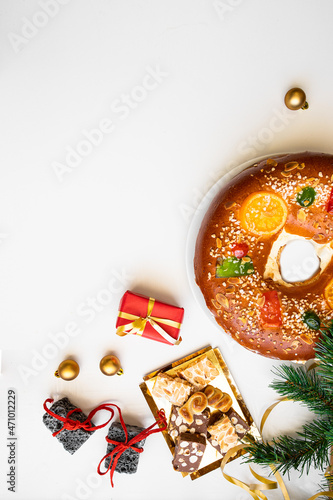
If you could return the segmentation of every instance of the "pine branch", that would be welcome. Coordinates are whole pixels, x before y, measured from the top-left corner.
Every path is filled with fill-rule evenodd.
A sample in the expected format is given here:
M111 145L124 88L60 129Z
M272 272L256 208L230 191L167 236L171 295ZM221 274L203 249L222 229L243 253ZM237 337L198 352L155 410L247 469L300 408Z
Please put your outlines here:
M333 320L326 329L321 330L322 336L321 342L318 342L315 349L316 355L320 362L320 365L318 369L318 372L322 377L323 388L330 390L332 393L333 381Z
M297 433L296 439L285 435L274 440L270 443L254 443L249 446L248 450L250 454L246 456L244 461L257 463L263 465L274 465L283 475L293 469L299 470L300 476L312 466L324 472L329 463L333 442L333 320L321 330L321 340L317 343L315 351L320 363L315 371L306 372L305 368L283 365L274 372L281 380L275 380L271 385L279 394L304 404L317 415L317 420L303 426L302 431ZM333 490L333 471L331 470L325 477L324 485L322 491Z
M326 416L328 413L333 415L333 397L332 390L328 391L324 388L322 380L319 375L314 371L306 372L304 368L285 365L282 365L273 372L276 375L280 376L281 380L276 380L271 383L270 387L274 388L280 395L285 396L306 406L312 411L319 415Z
M250 445L247 449L251 455L244 460L247 462L254 462L263 465L268 465L273 464L283 475L291 469L299 470L301 476L305 470L309 471L311 464L321 470L329 460L329 444L327 439L327 435L331 426L330 422L325 420L321 420L310 423L303 427L303 432L297 433L299 437L295 438L288 436L282 436L277 439L273 439L271 443L261 443L257 442Z
M327 491L333 491L333 474L328 472L328 473L323 474L323 479L322 484L320 489L322 492ZM326 497L323 493L322 498L329 500L330 497Z

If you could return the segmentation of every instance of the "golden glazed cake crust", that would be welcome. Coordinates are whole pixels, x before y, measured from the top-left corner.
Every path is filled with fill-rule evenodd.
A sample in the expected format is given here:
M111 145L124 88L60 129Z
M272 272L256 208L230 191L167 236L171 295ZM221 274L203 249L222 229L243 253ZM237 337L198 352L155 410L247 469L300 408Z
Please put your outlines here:
M306 360L314 357L314 346L320 335L319 331L311 330L302 319L303 313L310 310L315 312L324 323L333 318L333 313L324 297L324 290L333 276L333 258L329 261L325 269L313 278L302 283L290 284L277 279L271 274L272 278L264 277L266 265L273 244L282 234L289 233L306 238L317 244L330 246L333 239L333 214L327 212L327 204L333 185L333 155L306 152L297 154L286 154L268 158L246 169L238 175L215 196L201 224L196 243L194 262L195 277L205 299L207 306L220 326L240 344L253 351L270 358L289 360ZM247 233L240 219L240 209L245 199L250 195L259 192L273 192L285 201L287 208L287 218L284 226L273 236L260 236ZM242 241L248 245L248 255L253 261L254 273L238 277L220 278L216 277L216 267L221 260L233 255L232 246ZM260 314L263 294L270 290L277 290L282 314L282 325L274 328L263 327ZM296 199L300 190L308 186L313 187L316 193L315 201L311 206L305 207L300 206Z

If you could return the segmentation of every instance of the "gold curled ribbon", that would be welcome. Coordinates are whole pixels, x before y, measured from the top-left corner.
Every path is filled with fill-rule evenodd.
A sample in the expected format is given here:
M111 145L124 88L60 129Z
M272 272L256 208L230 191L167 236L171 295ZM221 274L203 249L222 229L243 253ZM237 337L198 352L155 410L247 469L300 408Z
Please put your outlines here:
M264 426L268 417L273 409L279 404L284 401L291 401L293 400L287 397L282 397L284 398L281 398L277 401L269 406L265 411L262 417L259 430L260 432L260 434L262 434Z
M330 491L322 491L324 492L320 492L310 497L308 500L314 500L322 496L327 496L325 497L333 498L333 491L329 492Z
M148 303L147 313L146 317L143 317L128 313L120 311L118 313L118 317L125 319L134 320L126 325L119 326L116 331L117 335L124 336L128 334L142 335L146 326L147 322L166 340L170 343L174 345L178 345L182 341L181 337L177 340L167 333L158 323L164 324L175 328L180 329L181 323L168 319L161 318L157 317L151 315L155 301L155 299L150 297Z
M277 481L272 481L258 474L249 465L249 468L252 474L261 484L248 484L229 475L224 472L224 468L230 458L239 451L246 449L249 445L245 444L239 444L229 450L224 457L221 464L221 468L224 478L233 484L240 487L249 493L254 500L268 500L266 496L261 492L264 490L270 490L275 489L279 486L283 495L284 500L291 500L281 475L276 469L274 465L269 465ZM260 424L260 434L262 434L265 423L270 414L275 407L282 402L288 401L292 401L294 400L287 397L283 397L268 407L263 414ZM322 496L333 498L333 491L322 491L308 498L308 500L314 500ZM319 365L315 361L308 367L307 371L314 369ZM332 455L331 457L331 463L333 460Z
M293 401L293 399L289 398L286 396L281 398L280 398L274 403L269 406L265 411L262 417L259 430L261 435L262 434L265 423L272 410L279 404L282 402L289 401ZM308 372L314 369L318 366L318 362L316 360L312 360L311 364L308 366L306 371Z
M252 474L260 483L256 484L248 484L240 480L225 473L224 470L225 466L230 458L239 451L244 450L250 445L247 444L241 444L237 445L229 450L224 457L221 464L221 468L224 478L234 485L238 486L249 493L254 500L268 500L266 495L261 491L277 489L279 485L284 496L284 500L290 500L288 493L284 484L281 476L278 472L274 472L274 468L272 465L271 468L276 479L276 481L273 481L258 474L250 467L249 468Z

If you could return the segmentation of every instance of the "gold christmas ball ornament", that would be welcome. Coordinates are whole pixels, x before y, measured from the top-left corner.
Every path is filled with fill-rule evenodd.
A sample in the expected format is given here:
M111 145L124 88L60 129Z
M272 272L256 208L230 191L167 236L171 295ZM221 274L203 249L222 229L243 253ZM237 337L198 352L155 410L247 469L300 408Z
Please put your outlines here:
M111 376L116 375L114 374L121 375L123 374L123 368L122 370L120 362L119 360L116 356L112 355L108 355L104 357L103 357L101 361L100 362L100 369L104 375Z
M308 109L309 105L306 101L306 95L304 91L302 89L298 88L292 88L286 93L284 101L288 109L293 110L304 109Z
M69 381L75 379L78 375L80 371L80 370L79 366L77 362L71 359L67 359L62 362L55 373L56 378L61 378L64 380Z

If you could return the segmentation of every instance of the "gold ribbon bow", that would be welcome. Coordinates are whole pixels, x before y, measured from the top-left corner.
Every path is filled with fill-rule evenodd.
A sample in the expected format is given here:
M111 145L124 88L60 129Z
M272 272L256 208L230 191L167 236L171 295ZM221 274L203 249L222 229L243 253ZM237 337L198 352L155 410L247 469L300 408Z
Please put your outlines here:
M177 340L167 333L158 323L164 324L175 328L180 329L181 323L168 319L161 318L157 317L151 315L155 301L155 299L150 297L148 303L147 313L146 317L143 317L128 313L120 311L119 310L118 317L126 319L133 320L133 321L125 325L119 326L116 331L117 335L124 336L128 334L142 335L146 326L147 322L166 340L170 343L174 345L178 345L182 341L181 337Z

